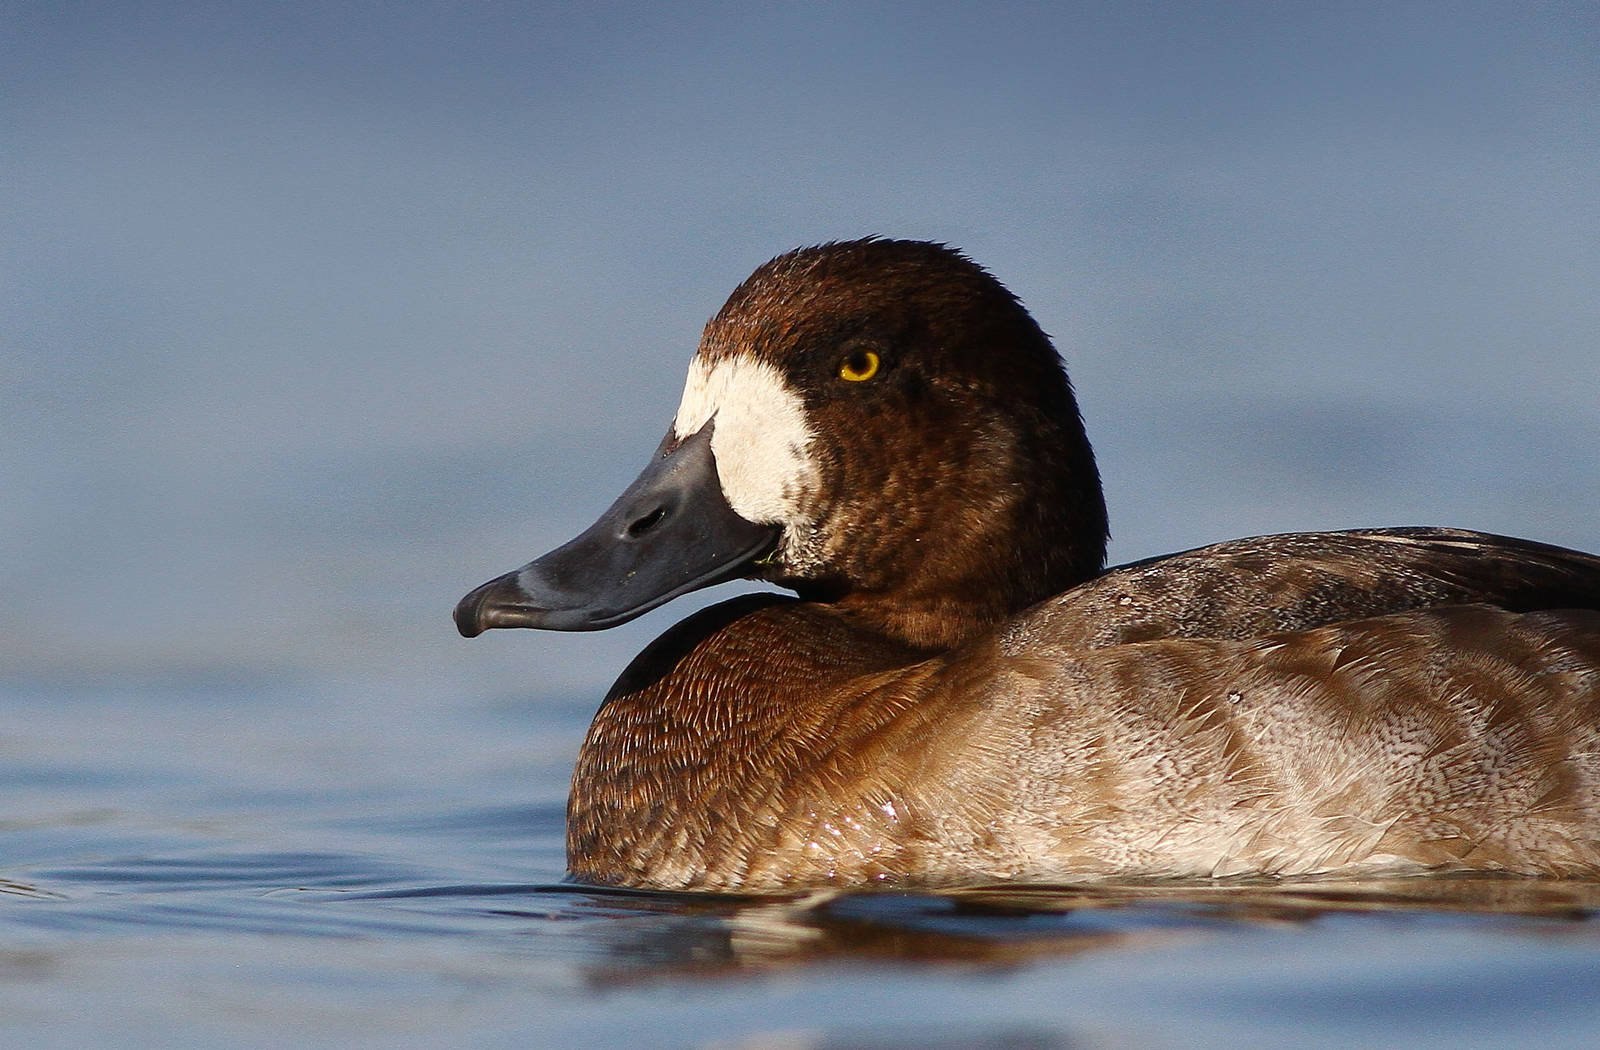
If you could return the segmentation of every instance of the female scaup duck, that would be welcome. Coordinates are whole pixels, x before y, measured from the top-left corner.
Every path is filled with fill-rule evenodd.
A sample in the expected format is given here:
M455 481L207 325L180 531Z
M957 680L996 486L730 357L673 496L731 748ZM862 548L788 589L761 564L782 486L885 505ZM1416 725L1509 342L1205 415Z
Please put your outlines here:
M1466 870L1600 877L1600 558L1525 541L1437 528L1284 535L1236 541L1102 572L1108 527L1098 475L1073 394L1051 342L1017 300L983 269L943 245L871 239L793 251L758 268L706 327L676 418L648 467L591 529L561 548L468 594L454 614L464 636L503 626L587 631L617 625L686 592L736 577L768 580L800 596L745 595L705 610L672 628L629 665L596 714L578 761L568 812L568 866L580 881L642 887L747 890L877 882L942 885L1011 879Z

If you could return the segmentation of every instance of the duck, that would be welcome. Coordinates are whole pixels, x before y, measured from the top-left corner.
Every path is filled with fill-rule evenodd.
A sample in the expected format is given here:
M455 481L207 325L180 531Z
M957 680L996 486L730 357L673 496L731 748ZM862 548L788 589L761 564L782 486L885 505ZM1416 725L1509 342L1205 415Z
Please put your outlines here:
M667 630L628 665L599 706L577 758L567 813L568 878L588 885L761 894L831 888L1057 884L1088 880L1324 877L1479 872L1559 878L1600 878L1600 557L1529 540L1427 526L1241 538L1107 570L1108 518L1097 466L1060 354L1020 300L962 251L932 242L869 238L798 248L757 267L704 327L675 417L644 470L592 527L561 547L468 593L453 612L462 636L511 627L586 632L619 625L688 592L741 578L778 587L712 604Z

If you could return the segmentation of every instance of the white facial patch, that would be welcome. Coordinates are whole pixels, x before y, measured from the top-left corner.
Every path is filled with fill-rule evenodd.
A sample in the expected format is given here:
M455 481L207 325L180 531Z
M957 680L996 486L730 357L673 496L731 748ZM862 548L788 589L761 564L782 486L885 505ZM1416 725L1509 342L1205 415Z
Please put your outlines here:
M795 525L803 521L800 505L801 493L814 486L816 469L809 456L813 437L802 402L775 367L742 354L722 359L709 367L698 354L691 363L684 393L674 424L674 435L680 440L694 434L715 418L711 445L725 498L734 511L746 520L761 524Z

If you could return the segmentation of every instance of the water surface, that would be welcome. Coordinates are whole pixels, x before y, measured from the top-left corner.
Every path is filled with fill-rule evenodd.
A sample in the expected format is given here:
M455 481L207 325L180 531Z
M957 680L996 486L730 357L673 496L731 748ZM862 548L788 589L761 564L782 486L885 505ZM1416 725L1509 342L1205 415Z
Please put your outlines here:
M8 681L0 695L0 751L7 802L0 825L0 1031L9 1045L130 1046L374 1045L764 1047L1595 1046L1600 1033L1600 885L1477 879L988 888L948 894L883 893L759 899L617 892L562 884L562 807L570 763L590 711L585 699L473 699L445 680L240 676Z

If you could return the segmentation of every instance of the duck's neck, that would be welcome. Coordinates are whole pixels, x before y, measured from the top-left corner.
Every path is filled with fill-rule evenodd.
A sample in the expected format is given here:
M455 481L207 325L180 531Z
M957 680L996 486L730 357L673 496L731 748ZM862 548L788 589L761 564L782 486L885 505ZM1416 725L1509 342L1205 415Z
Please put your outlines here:
M928 653L953 650L982 636L1027 608L1098 576L1104 567L1108 529L1105 506L1091 450L1080 429L1062 426L1040 440L1047 448L1027 448L1021 438L995 438L990 444L1002 448L1015 441L1021 451L981 456L969 448L959 467L925 482L933 498L909 502L898 512L892 528L875 529L850 519L829 523L828 532L841 537L843 550L829 556L834 569L812 576L778 576L776 582L794 588L806 599L821 603L861 632L890 639ZM1050 465L1035 477L1027 476L1038 462Z
M899 593L888 595L856 591L827 603L828 610L863 634L891 639L926 655L955 649L990 631L1036 600L1031 591L1026 601L1007 594L942 588L924 593ZM1050 594L1082 582L1076 578Z
M590 728L577 762L568 809L568 861L574 877L599 883L674 886L704 885L705 871L732 865L750 841L764 834L750 799L781 799L786 785L800 782L842 731L859 745L910 701L901 698L885 706L870 694L873 673L917 662L925 654L857 630L826 608L774 595L751 595L707 609L671 629L636 658L609 693Z
M951 650L975 640L1029 607L1101 574L1108 536L1107 514L1097 467L1070 388L1051 355L1044 375L1032 376L1034 405L981 413L961 398L928 396L917 427L929 455L898 465L886 474L837 472L826 476L816 501L818 517L811 530L784 541L774 561L761 570L765 577L829 608L860 630L930 652Z

